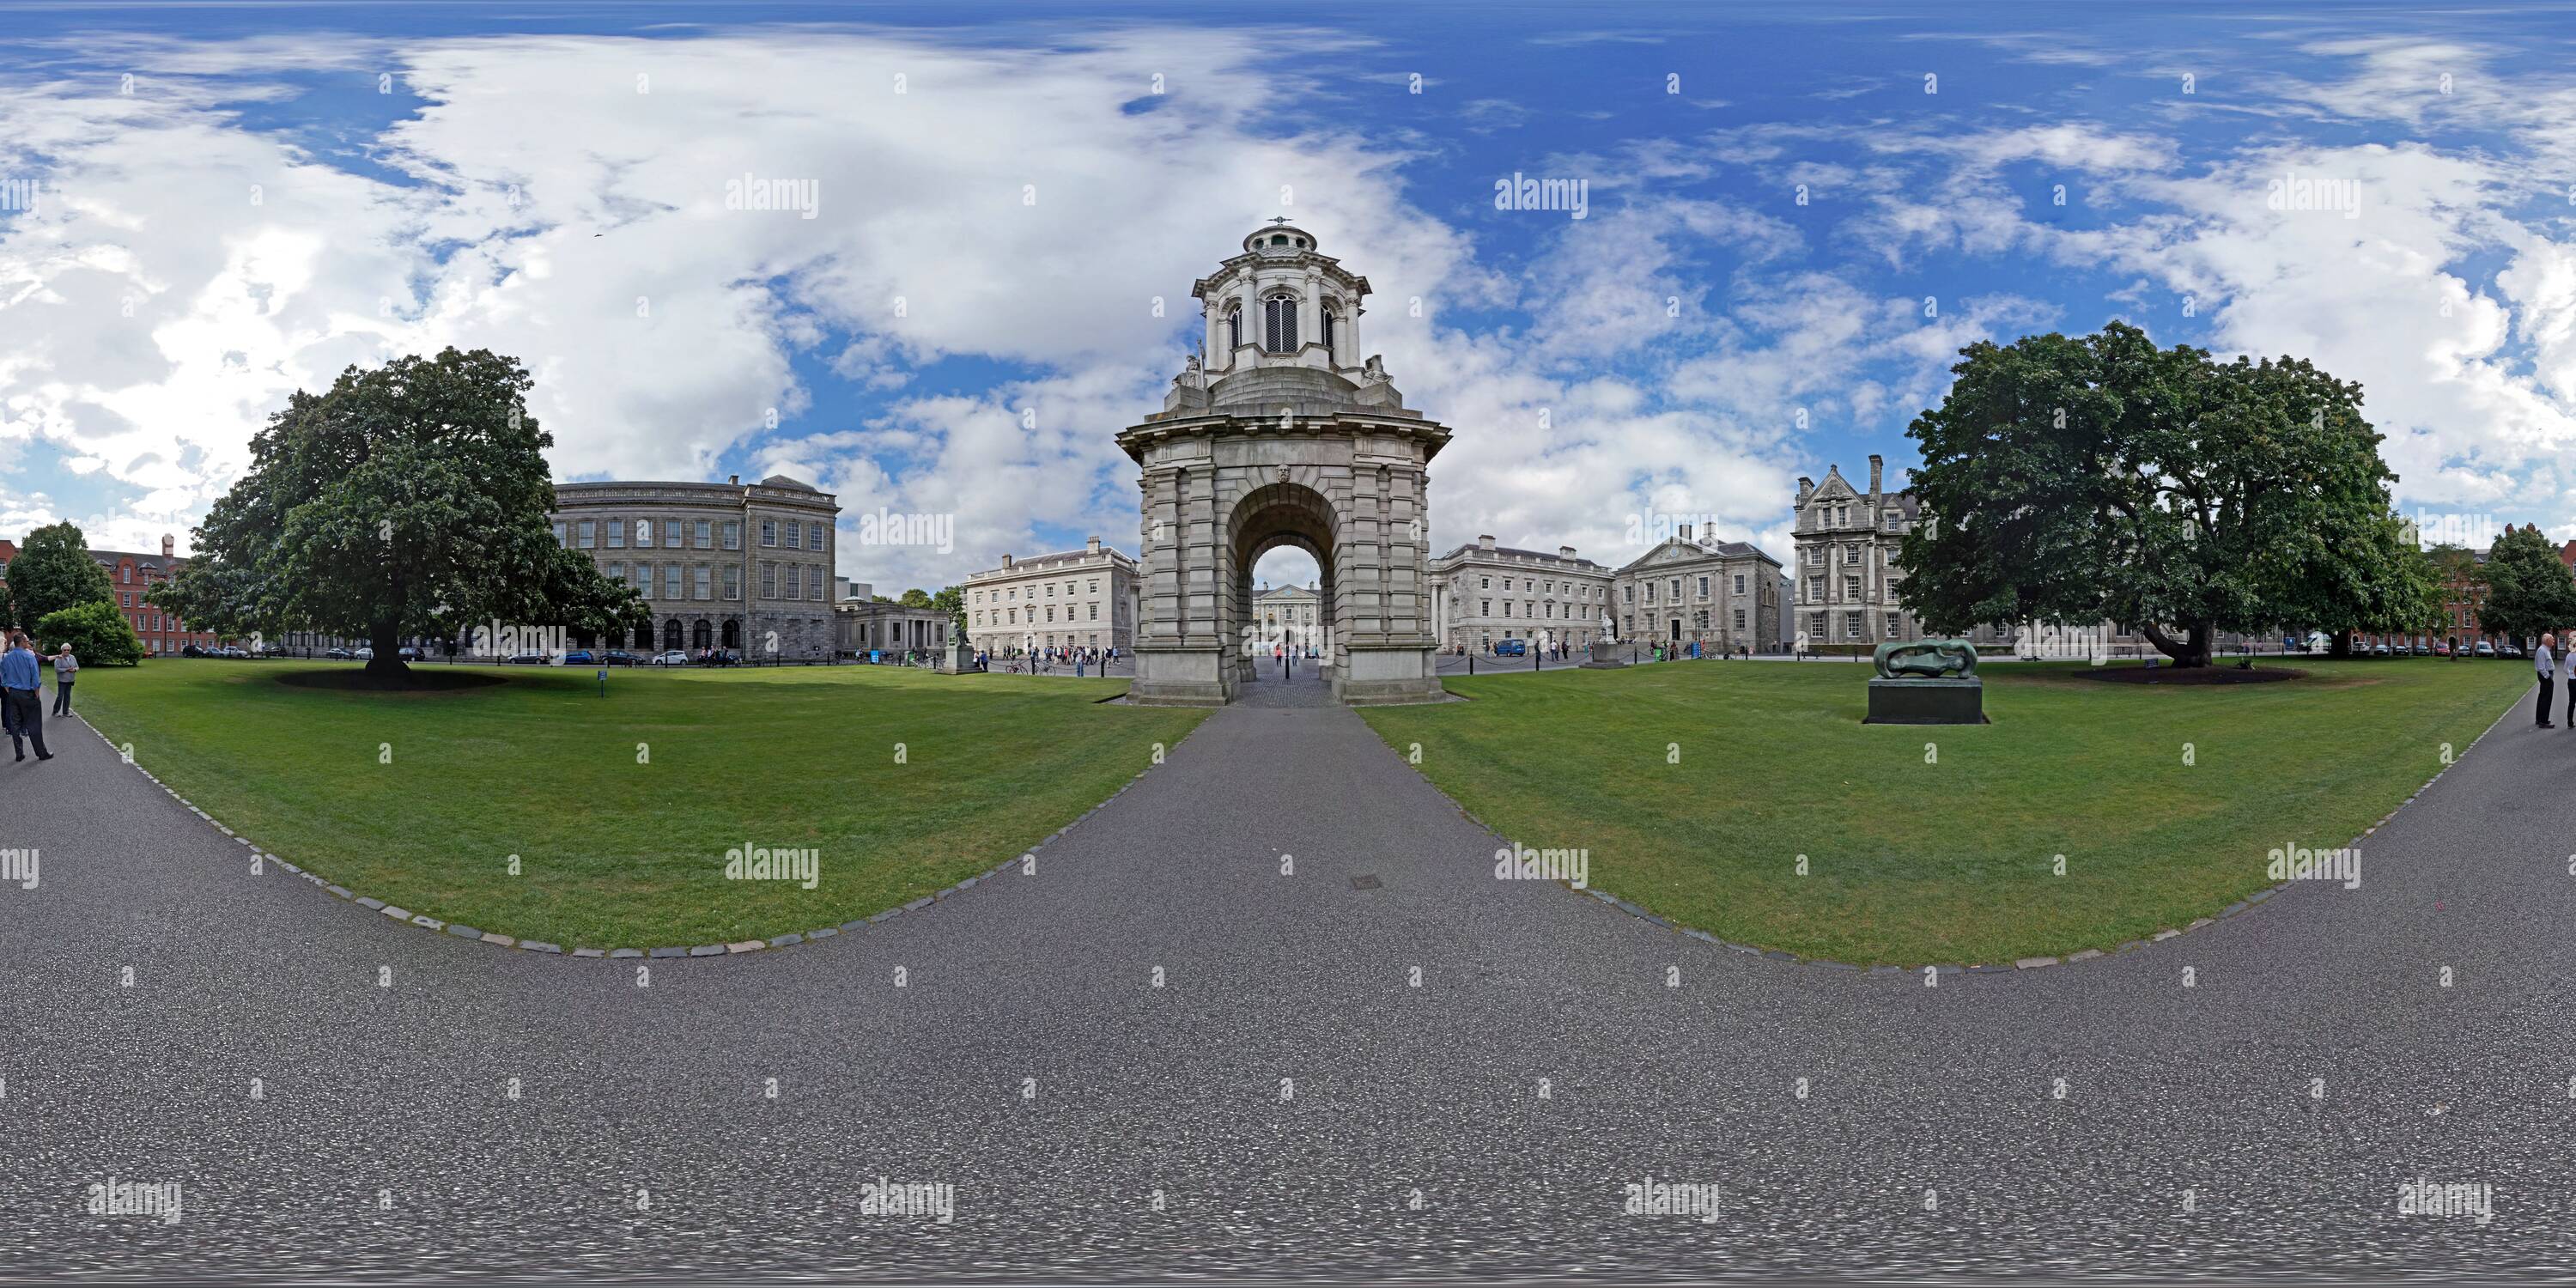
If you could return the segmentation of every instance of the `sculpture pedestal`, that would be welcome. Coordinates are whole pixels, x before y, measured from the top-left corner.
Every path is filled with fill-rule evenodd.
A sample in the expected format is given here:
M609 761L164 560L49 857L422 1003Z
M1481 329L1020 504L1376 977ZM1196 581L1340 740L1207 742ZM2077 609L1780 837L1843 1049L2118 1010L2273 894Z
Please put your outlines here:
M1624 667L1629 665L1620 651L1627 646L1620 644L1595 640L1588 647L1588 658L1580 665L1585 669L1608 669Z
M953 644L947 648L939 669L950 674L969 673L974 670L974 653L970 647L962 644Z
M1974 678L1871 679L1868 683L1868 712L1865 724L1942 725L1982 724L1989 723L1982 711L1982 681Z

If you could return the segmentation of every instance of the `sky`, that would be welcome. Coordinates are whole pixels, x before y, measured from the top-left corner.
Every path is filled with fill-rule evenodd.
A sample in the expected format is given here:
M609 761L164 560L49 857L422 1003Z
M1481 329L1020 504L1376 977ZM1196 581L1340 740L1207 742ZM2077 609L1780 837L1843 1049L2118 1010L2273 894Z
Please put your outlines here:
M97 548L149 549L188 530L245 470L250 437L295 389L323 389L343 367L454 345L517 356L559 480L799 476L839 496L841 573L891 593L1099 537L1135 552L1138 474L1113 435L1159 407L1200 326L1190 288L1262 221L1287 216L1373 286L1360 333L1412 405L1455 432L1431 469L1434 550L1478 537L1624 564L1681 522L1788 557L1795 480L1886 457L1891 487L1919 457L1906 425L1940 399L1963 344L2127 322L2222 355L2301 356L2362 387L2405 513L2438 534L2535 521L2563 540L2576 525L2576 12L2543 4L2436 13L2379 5L725 5L468 3L0 6L0 537L70 518ZM1498 180L1579 180L1576 209L1503 208ZM939 516L945 541L886 541L877 514ZM1260 574L1302 582L1312 562L1282 550Z

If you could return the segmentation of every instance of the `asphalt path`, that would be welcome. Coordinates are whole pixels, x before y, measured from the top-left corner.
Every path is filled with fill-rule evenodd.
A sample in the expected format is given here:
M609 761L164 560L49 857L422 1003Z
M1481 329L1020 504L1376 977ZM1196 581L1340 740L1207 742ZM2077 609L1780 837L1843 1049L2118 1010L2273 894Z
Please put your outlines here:
M1214 715L1146 776L1015 872L863 931L777 952L651 963L538 956L398 926L281 872L177 803L74 720L53 722L56 761L0 765L0 846L39 852L37 883L0 885L0 943L14 986L0 991L0 1276L407 1279L561 1276L1087 1279L1163 1276L1697 1279L1796 1275L2563 1276L2576 1251L2576 1015L2570 1015L2576 732L2533 730L2525 705L2366 842L2360 886L2313 882L2184 936L2099 960L2000 974L1869 974L1766 959L1685 937L1551 882L1495 879L1496 840L1344 710L1316 704L1309 672ZM91 1185L177 1183L179 1219L90 1213ZM2485 1185L2492 1219L2405 1213L2403 1184ZM1629 1212L1627 1185L1713 1186L1714 1217ZM875 1213L867 1186L883 1177L934 1210Z

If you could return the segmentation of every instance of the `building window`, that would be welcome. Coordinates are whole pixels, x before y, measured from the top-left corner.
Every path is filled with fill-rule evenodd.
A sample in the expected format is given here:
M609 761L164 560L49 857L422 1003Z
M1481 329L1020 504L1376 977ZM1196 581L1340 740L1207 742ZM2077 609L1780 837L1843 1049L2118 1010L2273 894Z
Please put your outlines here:
M712 521L706 520L695 521L694 532L694 546L699 549L708 549L712 547Z
M814 565L807 568L807 598L820 602L826 597L823 587L823 568L819 565Z
M1899 634L1899 619L1897 613L1887 613L1886 618L1886 638L1896 638Z
M649 599L654 595L654 565L648 562L640 562L635 565L635 585L639 594Z
M594 520L581 520L576 524L578 546L585 549L594 548L596 544Z
M654 522L649 519L640 519L635 521L635 547L640 548L651 548L654 544Z
M610 563L607 568L607 580L623 585L626 580L626 567L623 562Z
M1491 602L1488 598L1487 600L1480 600L1479 616L1486 616L1490 617L1492 614Z
M679 600L684 598L683 577L684 568L680 565L673 563L663 565L664 589L664 598L668 600Z
M1733 611L1733 625L1735 630L1741 631L1746 628L1746 611L1740 608Z
M1098 620L1098 607L1097 603L1088 604L1088 619L1094 621Z
M1745 591L1745 577L1741 573L1734 576L1734 593L1741 596Z
M567 525L562 522L557 522L552 525L553 536L560 547L569 547ZM128 568L125 580L131 582L130 571Z
M1288 353L1297 349L1297 300L1291 295L1275 295L1264 301L1264 347L1270 353Z
M1699 598L1706 600L1709 596L1709 578L1705 576L1699 576L1697 583L1697 593Z
M722 528L722 548L728 550L738 550L740 546L740 520L726 522Z
M1243 344L1242 329L1242 315L1239 305L1228 309L1226 315L1227 343L1229 355Z
M1845 576L1844 581L1844 599L1849 600L1857 600L1860 596L1860 579L1856 576Z
M612 521L606 525L606 544L609 549L623 549L626 545L626 524L622 521Z
M740 569L734 566L728 566L723 569L722 585L723 589L723 598L728 601L737 601L740 597Z
M709 566L701 564L694 567L694 597L699 600L708 600L712 598L712 570Z
M776 598L776 564L764 562L760 566L760 594L762 598Z
M1862 614L1858 612L1848 612L1846 616L1846 638L1856 640L1862 637Z
M776 547L778 543L777 532L777 525L775 520L762 520L760 524L760 544L764 547Z
M1683 584L1681 578L1671 578L1669 585L1670 598L1677 603L1683 598Z

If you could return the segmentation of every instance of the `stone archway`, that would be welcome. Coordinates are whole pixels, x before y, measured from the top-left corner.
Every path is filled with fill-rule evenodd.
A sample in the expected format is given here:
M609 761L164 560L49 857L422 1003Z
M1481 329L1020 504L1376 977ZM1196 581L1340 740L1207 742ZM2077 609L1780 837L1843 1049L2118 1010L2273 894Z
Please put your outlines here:
M1233 701L1251 663L1242 646L1253 620L1252 571L1260 553L1285 543L1305 548L1319 564L1317 635L1328 655L1322 670L1344 703L1432 701L1445 697L1435 672L1428 553L1427 465L1450 438L1450 430L1405 406L1377 356L1358 361L1360 300L1370 292L1366 280L1319 251L1311 235L1282 221L1246 236L1242 251L1192 287L1205 321L1204 347L1175 379L1164 408L1118 434L1118 444L1141 469L1140 613L1132 703L1215 706ZM1244 322L1263 319L1258 337L1228 322L1238 311ZM1329 340L1319 321L1325 310L1335 317Z
M1255 680L1276 632L1255 618L1256 604L1253 574L1261 558L1275 548L1292 547L1303 551L1316 561L1322 610L1318 621L1329 625L1334 597L1334 548L1335 518L1327 498L1310 488L1293 482L1274 482L1238 499L1229 517L1226 574L1234 595L1228 637L1233 643L1238 682ZM1316 632L1323 648L1318 673L1328 681L1333 675L1335 632L1328 628Z

